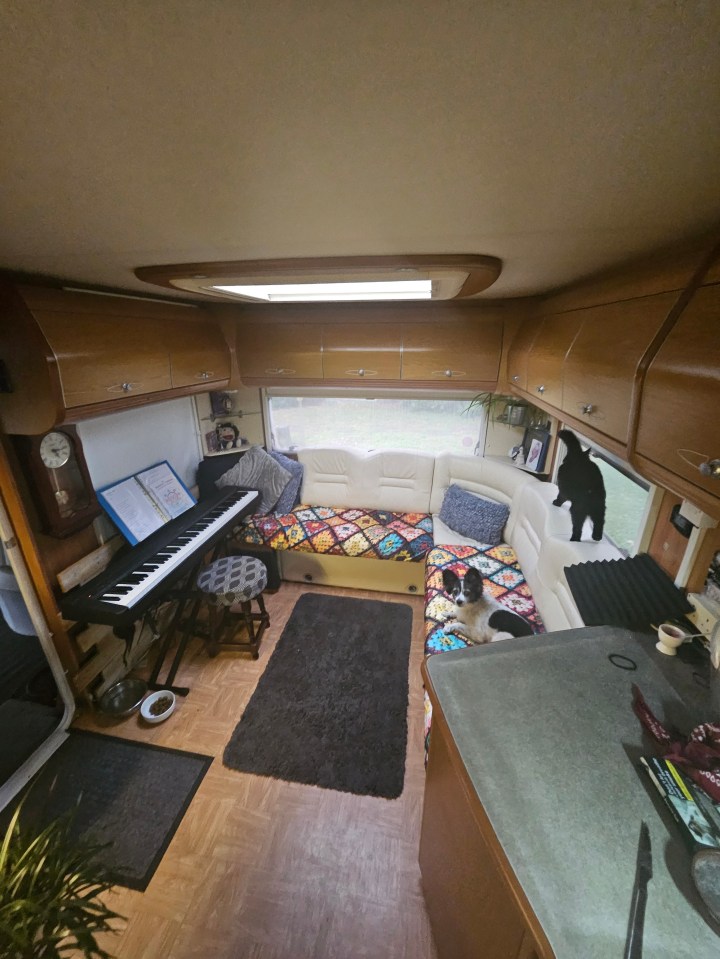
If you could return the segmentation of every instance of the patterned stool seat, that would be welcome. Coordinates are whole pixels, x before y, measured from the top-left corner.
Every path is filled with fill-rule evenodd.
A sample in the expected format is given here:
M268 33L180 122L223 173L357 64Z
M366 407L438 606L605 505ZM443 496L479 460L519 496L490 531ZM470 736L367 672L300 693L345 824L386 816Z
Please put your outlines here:
M245 556L229 556L214 561L202 569L198 575L197 586L205 595L206 599L218 606L228 606L252 600L264 590L267 584L267 568L258 558Z
M237 651L249 651L254 659L258 658L260 641L265 629L270 623L262 594L267 584L267 569L263 562L253 556L236 556L232 555L215 560L203 568L198 574L196 584L200 595L209 604L207 632L205 636L210 656L216 656L221 647L232 648ZM244 626L248 637L236 636L239 627ZM253 612L251 603L253 599L257 604L259 612Z

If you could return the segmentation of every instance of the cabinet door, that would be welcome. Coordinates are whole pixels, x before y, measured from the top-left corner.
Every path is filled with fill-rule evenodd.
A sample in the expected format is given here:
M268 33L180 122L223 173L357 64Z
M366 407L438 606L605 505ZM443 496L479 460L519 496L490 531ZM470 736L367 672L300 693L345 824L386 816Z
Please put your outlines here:
M169 354L164 328L148 319L83 313L35 311L35 317L54 353L65 407L69 409L96 403L108 403L126 396L152 393L172 388Z
M648 369L642 389L636 452L669 473L682 478L711 496L720 498L720 479L700 473L699 466L720 459L720 344L720 285L702 287L694 296L663 343Z
M581 311L582 325L566 357L563 374L562 409L570 415L585 420L597 430L622 442L627 442L636 371L640 361L676 301L678 293L673 292L608 304Z
M403 325L402 381L431 381L444 383L448 386L484 383L497 384L502 344L502 321L498 319L484 319L478 316L465 319L440 320L432 324Z
M169 341L172 383L173 387L188 386L206 383L209 385L228 380L230 375L230 353L221 330L213 323L186 322L179 324L175 324L170 331L171 337Z
M317 324L293 323L263 323L259 320L238 325L236 349L238 367L243 382L252 385L269 384L298 379L323 380L322 351L322 327Z
M527 372L527 392L532 395L560 409L562 400L562 383L563 367L566 355L582 323L582 311L575 311L566 313L548 316L543 319L528 355Z
M322 357L324 378L348 380L399 380L401 371L401 335L398 328L388 324L364 324L360 326L339 323L337 326L324 326L322 334L323 353Z
M525 320L518 330L513 340L508 354L507 369L508 384L522 390L527 390L527 375L528 357L534 341L538 333L539 325L538 320Z

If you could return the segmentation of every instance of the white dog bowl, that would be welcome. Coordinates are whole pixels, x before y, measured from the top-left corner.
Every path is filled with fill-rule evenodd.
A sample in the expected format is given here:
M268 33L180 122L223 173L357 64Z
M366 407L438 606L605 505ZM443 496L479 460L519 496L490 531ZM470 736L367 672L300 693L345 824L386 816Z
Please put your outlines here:
M140 710L140 714L146 722L153 724L159 723L167 719L174 711L176 704L176 696L171 690L158 690L143 700Z

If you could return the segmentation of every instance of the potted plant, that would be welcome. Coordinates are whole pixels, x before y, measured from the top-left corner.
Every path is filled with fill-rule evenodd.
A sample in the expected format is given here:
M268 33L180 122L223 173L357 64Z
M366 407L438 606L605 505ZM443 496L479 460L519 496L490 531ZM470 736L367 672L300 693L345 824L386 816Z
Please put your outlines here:
M102 848L79 841L71 835L72 815L61 816L37 833L21 827L20 816L22 806L20 802L12 817L0 845L0 955L6 959L56 959L72 953L90 959L111 959L111 955L97 945L96 934L112 930L111 921L121 918L98 898L112 886L92 858Z
M468 407L468 411L482 406L490 423L500 422L515 426L520 426L524 423L528 407L526 403L514 396L494 393L488 391L477 394L471 401Z

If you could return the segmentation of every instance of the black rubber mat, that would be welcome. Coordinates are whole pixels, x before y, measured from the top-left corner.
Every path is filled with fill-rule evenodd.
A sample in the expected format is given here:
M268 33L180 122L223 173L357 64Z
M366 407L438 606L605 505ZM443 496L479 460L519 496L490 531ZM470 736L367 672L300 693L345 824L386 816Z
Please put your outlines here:
M575 602L586 626L607 625L617 626L639 631L650 631L654 624L669 620L682 620L693 608L683 593L647 553L618 560L603 560L576 564L565 568L566 577Z
M98 856L113 882L141 891L146 888L212 761L210 757L87 731L71 731L69 737L49 759L27 791L20 823L39 827L77 807L73 824L73 834L93 843L109 845Z

